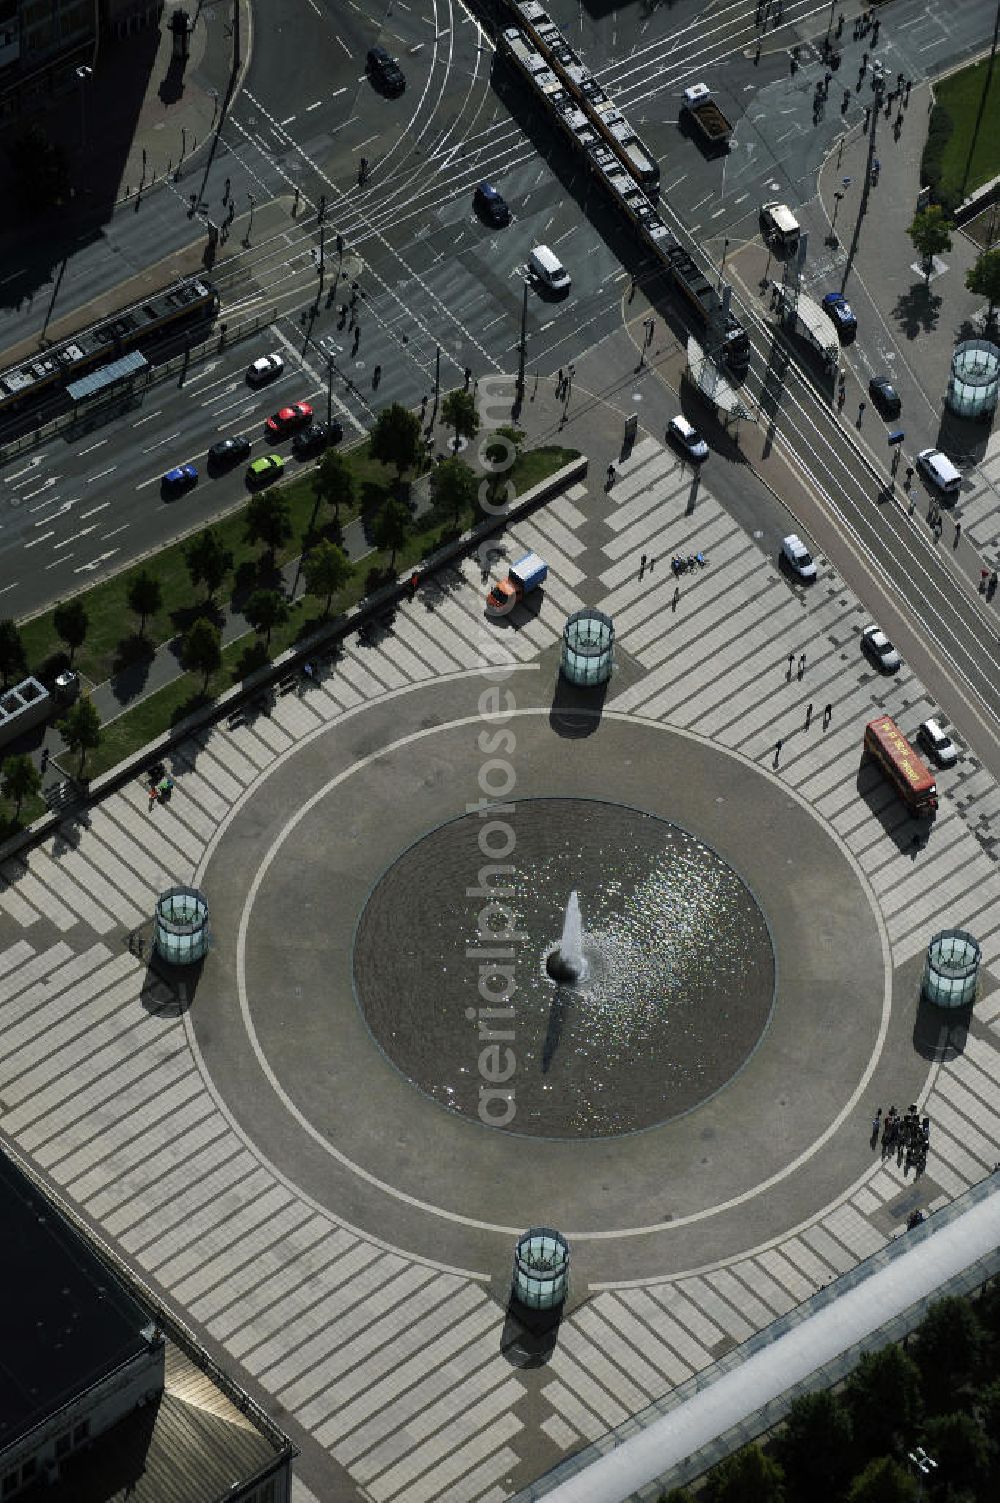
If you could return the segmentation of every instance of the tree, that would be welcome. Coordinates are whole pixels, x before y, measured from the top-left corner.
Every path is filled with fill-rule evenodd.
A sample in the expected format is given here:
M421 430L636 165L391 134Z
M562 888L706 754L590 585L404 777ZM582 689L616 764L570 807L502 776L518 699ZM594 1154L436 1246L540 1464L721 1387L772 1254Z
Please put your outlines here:
M464 510L474 507L478 492L478 480L472 470L462 461L455 456L436 466L430 477L430 488L435 506L450 513L456 526Z
M848 1503L913 1503L917 1496L917 1486L914 1477L906 1471L892 1457L882 1456L871 1461L853 1481L848 1492Z
M254 592L246 602L243 612L248 623L260 634L264 634L266 642L269 646L271 633L274 627L284 625L289 617L289 606L285 598L276 590L261 589Z
M205 584L206 598L210 603L233 564L233 553L225 547L216 531L210 528L195 536L183 550L185 562L193 585L197 588L201 584Z
M457 453L461 438L472 439L479 430L479 418L472 393L457 388L446 395L442 404L442 421L456 432L452 450Z
M2 768L2 790L5 797L15 801L14 820L19 818L24 798L36 795L40 791L42 781L40 773L27 754L18 754L6 759Z
M83 602L77 598L57 604L53 612L53 625L56 632L69 649L70 662L72 663L76 648L81 646L86 636L89 624L89 619Z
M222 666L221 630L212 622L202 618L192 624L181 645L180 661L186 671L203 673L202 693L207 690L209 678Z
M333 594L346 584L352 573L352 566L343 549L324 538L305 558L303 568L308 594L326 597L324 617L329 615Z
M711 1503L780 1503L783 1498L783 1474L780 1466L764 1454L758 1445L751 1444L723 1460L710 1470L707 1477L706 1494Z
M823 1390L801 1396L793 1401L783 1430L778 1436L775 1447L776 1455L784 1471L789 1496L800 1503L811 1503L828 1489L831 1494L838 1494L849 1478L852 1435L851 1418L831 1392Z
M264 491L253 496L247 506L245 524L245 539L251 544L259 542L264 544L273 565L276 551L281 545L289 540L292 534L292 525L287 501L281 491Z
M951 232L953 225L945 217L942 207L938 204L931 204L926 208L917 212L908 229L908 233L917 251L924 259L925 277L928 283L933 269L933 255L950 250L952 245Z
M849 1376L844 1387L843 1400L851 1416L856 1445L861 1455L879 1455L893 1450L898 1437L909 1438L916 1434L922 1415L920 1374L916 1365L900 1346L890 1345L880 1350L864 1354L857 1366Z
M419 417L397 402L380 411L370 436L369 449L371 456L378 461L395 467L400 483L404 472L417 464L421 454L421 431Z
M941 1477L946 1480L950 1489L975 1488L985 1479L989 1467L990 1447L987 1437L971 1415L964 1412L936 1415L927 1421L921 1439L928 1453L938 1464Z
M139 636L144 637L147 618L158 613L162 603L162 589L158 579L143 568L129 584L126 597L128 608L140 618Z
M922 1375L922 1391L931 1409L951 1409L959 1406L962 1401L959 1390L976 1377L984 1347L984 1334L975 1310L967 1299L953 1296L935 1301L929 1308L919 1330L915 1358Z
M320 500L333 508L335 520L339 523L339 512L341 506L349 507L353 501L355 488L353 475L342 455L331 449L324 454L315 473L314 480L315 493Z
M14 621L8 618L0 621L0 686L5 687L15 675L20 678L27 672L27 659L18 629Z
M410 517L407 507L397 499L389 499L383 508L376 522L374 530L374 539L379 549L391 551L389 568L394 570L397 551L405 541L409 527Z
M989 303L988 322L993 323L995 305L1000 302L1000 247L995 247L981 252L976 261L966 274L966 287L975 294L986 297Z
M80 698L72 705L65 718L57 722L57 729L70 751L80 753L78 776L82 776L88 751L94 750L101 742L101 723L99 714L89 698Z

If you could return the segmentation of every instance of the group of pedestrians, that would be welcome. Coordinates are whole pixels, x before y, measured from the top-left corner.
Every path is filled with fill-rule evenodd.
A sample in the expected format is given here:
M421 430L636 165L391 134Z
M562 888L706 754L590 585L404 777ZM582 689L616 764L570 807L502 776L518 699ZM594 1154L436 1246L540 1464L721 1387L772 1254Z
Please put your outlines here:
M878 1144L881 1134L881 1154L883 1161L895 1153L897 1166L908 1172L912 1167L919 1175L925 1168L929 1146L930 1120L928 1116L921 1118L917 1105L911 1103L902 1117L893 1104L883 1119L882 1107L878 1108L872 1124L871 1144L873 1148Z

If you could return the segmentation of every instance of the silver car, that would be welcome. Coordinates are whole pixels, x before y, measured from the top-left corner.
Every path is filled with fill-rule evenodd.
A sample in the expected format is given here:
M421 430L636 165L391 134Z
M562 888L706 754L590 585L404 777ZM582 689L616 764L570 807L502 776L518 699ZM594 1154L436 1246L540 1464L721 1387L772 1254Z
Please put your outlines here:
M880 671L891 674L897 672L902 664L901 656L880 628L873 624L865 628L861 635L861 649Z
M250 385L259 385L269 382L281 374L284 368L283 358L278 353L271 353L254 360L247 369L246 378Z
M917 733L917 743L928 752L939 767L948 767L955 765L958 758L958 752L953 742L943 729L937 719L930 718L919 725Z

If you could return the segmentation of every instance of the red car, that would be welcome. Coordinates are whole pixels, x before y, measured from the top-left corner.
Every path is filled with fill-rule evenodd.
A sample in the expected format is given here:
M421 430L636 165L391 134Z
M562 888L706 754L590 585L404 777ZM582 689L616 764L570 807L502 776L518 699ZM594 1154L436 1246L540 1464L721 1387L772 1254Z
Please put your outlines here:
M273 437L279 437L312 421L313 415L313 407L308 403L297 403L281 409L266 420L266 431Z

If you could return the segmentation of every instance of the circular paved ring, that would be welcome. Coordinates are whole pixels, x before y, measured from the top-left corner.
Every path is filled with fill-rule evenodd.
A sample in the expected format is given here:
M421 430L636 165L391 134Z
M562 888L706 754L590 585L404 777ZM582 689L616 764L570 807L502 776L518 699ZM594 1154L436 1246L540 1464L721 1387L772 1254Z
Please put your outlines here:
M471 714L483 683L476 674L389 695L291 748L233 810L202 866L216 936L224 936L200 985L191 1024L208 1068L229 1109L280 1168L334 1212L397 1246L459 1266L495 1262L496 1244L539 1219L560 1226L576 1244L588 1243L587 1272L593 1278L638 1277L736 1254L815 1215L857 1177L860 1162L837 1135L871 1080L891 1031L891 969L884 927L864 876L834 832L777 775L689 733L608 711L583 735L563 735L550 706L526 704L542 685L529 671L512 678L521 708L511 720L518 796L614 798L683 825L709 844L747 881L768 919L777 961L778 997L770 1029L745 1070L717 1096L682 1118L626 1139L524 1142L456 1118L409 1086L375 1048L354 1001L350 970L354 925L376 877L416 838L479 799L482 717ZM399 714L432 709L421 728L399 737Z

